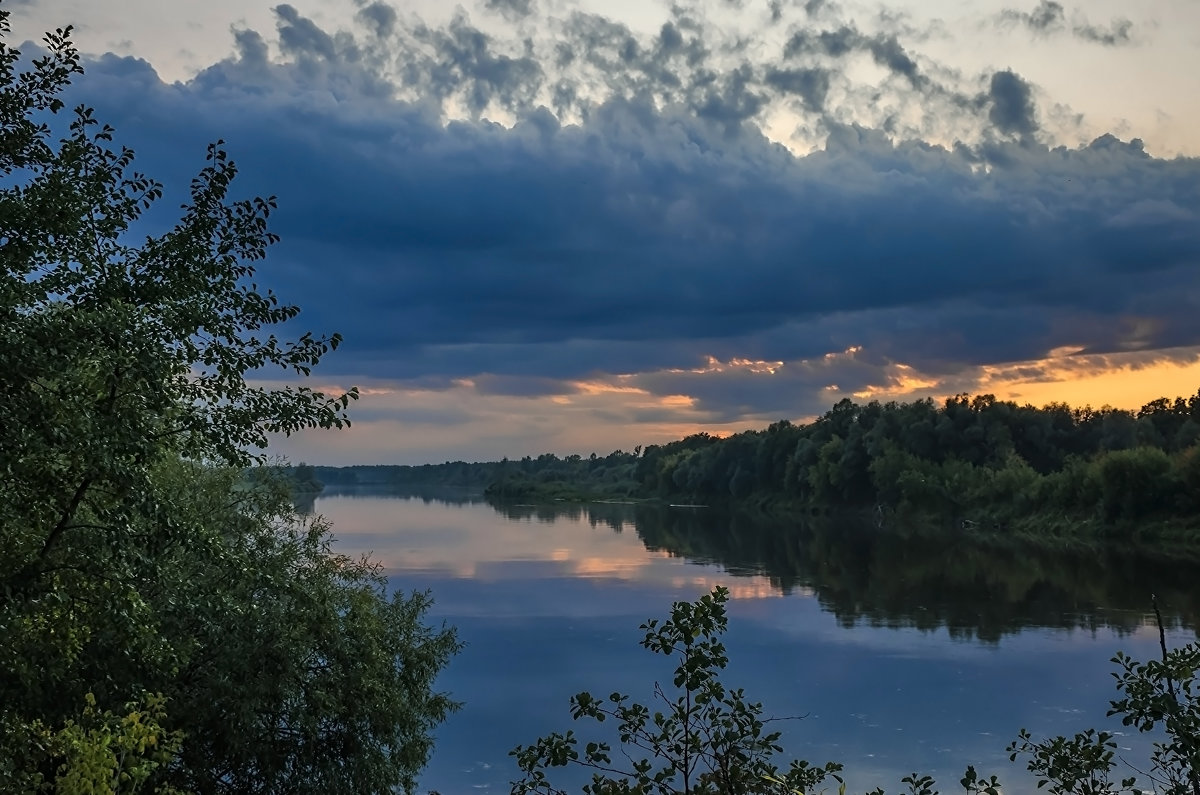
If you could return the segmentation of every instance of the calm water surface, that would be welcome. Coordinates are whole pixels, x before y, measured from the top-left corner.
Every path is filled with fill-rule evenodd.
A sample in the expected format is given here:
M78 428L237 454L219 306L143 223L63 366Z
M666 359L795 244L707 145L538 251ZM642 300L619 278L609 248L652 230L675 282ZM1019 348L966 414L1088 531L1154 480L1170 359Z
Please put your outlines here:
M966 764L1003 779L1013 792L1033 791L1033 781L1003 750L1021 726L1042 734L1069 734L1090 726L1122 728L1104 715L1113 693L1110 658L1119 648L1141 659L1157 654L1157 630L1147 610L1151 591L1165 606L1169 642L1192 641L1200 599L1195 566L1167 559L1148 560L1128 553L1056 554L938 539L883 537L871 528L772 526L706 511L609 505L565 508L493 507L481 501L440 501L361 492L321 496L314 507L333 522L341 552L370 552L386 567L393 588L433 590L434 618L455 625L467 645L438 682L466 705L438 730L438 746L421 786L447 794L507 790L516 772L507 751L551 731L571 728L567 699L579 690L627 692L647 702L655 679L670 683L669 662L640 648L640 622L665 615L672 600L694 599L719 583L731 589L728 684L741 686L775 716L804 716L780 723L789 757L845 763L849 793L881 786L896 793L901 777L915 770L933 775L952 793ZM1146 738L1122 733L1119 744L1136 756Z

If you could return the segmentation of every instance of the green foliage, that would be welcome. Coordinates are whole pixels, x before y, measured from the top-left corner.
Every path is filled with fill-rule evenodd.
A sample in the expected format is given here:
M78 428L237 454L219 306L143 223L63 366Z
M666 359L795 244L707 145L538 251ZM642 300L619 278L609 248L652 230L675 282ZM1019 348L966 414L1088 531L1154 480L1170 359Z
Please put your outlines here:
M112 146L114 130L98 123L89 107L77 107L57 144L45 117L63 108L57 95L80 66L66 30L47 37L48 54L18 73L18 52L0 42L0 108L6 119L0 144L0 257L4 273L0 289L0 398L7 412L0 429L5 499L0 520L11 532L0 567L0 582L9 593L34 594L65 561L82 559L76 544L87 534L89 547L103 536L113 557L124 556L114 530L128 524L129 516L162 513L150 476L155 463L172 456L242 465L255 459L252 449L265 447L268 433L288 433L306 427L340 427L346 423L345 408L356 392L331 397L302 386L277 389L252 385L246 374L271 366L305 375L341 338L304 335L289 343L269 331L300 311L253 284L254 266L276 238L266 227L274 199L228 199L237 168L218 144L208 147L207 164L192 182L181 220L162 236L140 237L134 231L143 213L163 194L161 185L133 170L133 152ZM5 11L0 31L8 33Z
M1145 732L1161 729L1167 739L1155 743L1148 775L1160 790L1168 795L1200 795L1200 685L1195 678L1200 668L1200 642L1168 651L1164 642L1162 659L1139 663L1120 653L1113 660L1121 669L1116 675L1117 687L1123 696L1112 702L1111 714L1120 715L1123 724Z
M315 468L311 465L303 462L298 465L285 470L285 475L292 489L294 495L317 495L324 489L324 483L316 477Z
M512 784L512 794L566 795L551 779L554 769L571 767L591 772L591 781L580 790L591 795L704 795L809 795L831 777L845 794L841 765L831 762L819 767L795 760L781 773L773 758L782 752L779 732L768 732L760 704L746 701L743 691L726 687L718 680L729 659L719 637L727 628L727 590L719 587L694 603L675 602L669 620L643 623L643 648L676 660L671 689L655 684L656 706L645 706L618 692L601 699L585 691L571 698L571 718L602 723L612 719L618 748L602 737L584 742L572 731L551 734L512 751L523 777ZM1200 668L1200 642L1168 651L1156 602L1163 660L1139 663L1120 653L1112 660L1120 667L1115 676L1120 697L1112 702L1110 715L1120 715L1124 725L1160 733L1148 764L1135 771L1166 795L1200 795L1200 693L1196 676ZM1117 746L1112 733L1093 729L1039 741L1023 729L1007 749L1012 761L1023 759L1038 785L1054 795L1110 795L1139 793L1136 776L1117 778ZM1001 795L1003 789L996 775L984 778L970 765L958 783L967 795ZM935 780L914 772L901 780L910 795L939 795ZM880 788L869 795L884 795Z
M375 485L426 492L447 488L484 492L499 501L542 502L564 499L580 501L588 499L626 497L637 490L636 472L641 448L631 454L617 449L603 457L594 453L587 457L576 455L563 458L547 453L534 458L527 456L521 459L471 463L460 461L415 466L403 465L358 465L342 467L313 467L313 477L327 485Z
M1172 463L1170 457L1162 450L1151 447L1139 447L1134 449L1110 453L1098 461L1098 472L1102 493L1101 507L1106 518L1134 520L1143 518L1169 503L1175 491L1171 477Z
M427 627L422 620L431 601L427 593L386 595L386 581L377 564L334 553L328 526L322 520L300 518L291 509L286 482L261 482L239 487L240 473L179 464L176 476L190 494L188 522L194 536L158 560L144 596L157 607L158 631L168 637L173 656L155 684L171 695L177 725L187 735L170 780L192 791L349 793L411 791L432 747L431 729L457 705L433 688L436 675L460 646L452 631Z
M1186 511L1200 512L1200 446L1185 449L1177 455L1174 461L1174 468L1177 475L1180 487L1180 508Z
M1101 795L1127 790L1134 792L1135 778L1121 779L1119 790L1112 780L1116 744L1111 733L1089 729L1068 738L1062 736L1035 742L1029 732L1022 728L1017 739L1009 746L1010 760L1014 761L1019 757L1028 757L1027 769L1038 776L1037 788L1047 787L1051 795Z
M818 420L800 427L784 420L760 431L748 431L720 439L702 433L672 443L647 447L633 465L623 467L621 492L605 489L588 467L539 469L545 456L493 470L488 493L512 499L613 495L715 504L731 500L760 504L771 502L816 513L866 509L883 525L1008 529L1098 539L1200 541L1200 447L1200 391L1190 399L1156 400L1136 413L1108 408L1074 408L1060 403L1038 408L997 400L992 395L951 397L938 406L928 399L906 404L871 402L861 406L844 399Z
M1037 504L1045 510L1054 510L1092 514L1098 513L1104 493L1097 466L1093 463L1077 457L1068 458L1061 470L1042 476L1033 484L1032 488Z
M43 754L53 772L48 780L37 774L27 776L22 784L28 792L53 792L59 795L114 795L144 791L152 774L171 762L181 743L182 733L164 730L162 723L166 716L165 699L161 694L146 694L142 699L126 704L120 715L97 709L95 696L89 692L84 697L85 704L81 716L67 720L62 728L53 731L37 721L23 728L26 733L24 747ZM22 760L9 758L5 779L14 781L13 770L22 766ZM156 786L149 790L166 795L178 792L169 786Z
M1195 642L1169 651L1155 599L1162 659L1139 662L1120 652L1111 660L1120 668L1114 675L1120 697L1112 701L1108 715L1119 715L1123 725L1136 728L1140 732L1157 732L1162 739L1155 741L1149 763L1133 768L1149 780L1155 791L1170 795L1200 795L1200 689L1196 674L1200 669L1200 643ZM1048 785L1053 795L1108 795L1126 791L1137 794L1136 775L1114 782L1116 744L1111 733L1089 729L1070 738L1058 737L1035 742L1025 729L1009 748L1011 758L1028 757L1027 768L1038 776L1038 788Z
M778 731L769 731L759 702L748 702L742 689L727 689L718 678L729 661L720 637L727 627L726 605L729 590L719 587L694 603L676 602L667 621L650 620L641 627L645 632L642 647L676 661L670 689L656 684L655 695L661 709L643 705L618 692L602 699L583 691L570 699L573 720L587 719L599 723L612 719L621 746L617 762L610 743L599 739L581 744L574 731L551 734L528 746L518 746L512 753L524 777L512 786L512 793L565 793L550 782L549 769L571 765L593 771L592 780L581 790L592 795L623 793L775 793L808 792L830 776L836 778L841 766L831 763L819 768L795 760L781 773L773 759L781 750Z
M105 792L177 788L205 792L411 792L431 746L431 729L455 706L432 682L458 645L453 632L424 625L428 595L388 596L377 566L332 553L328 527L296 516L283 486L245 465L261 461L268 434L344 425L353 390L331 397L302 386L262 387L250 379L271 366L304 377L341 339L304 334L288 342L271 330L299 312L253 282L256 265L276 238L267 228L273 198L231 199L236 167L217 143L191 186L178 223L161 235L148 235L144 213L164 194L161 185L133 170L133 157L84 105L65 115L60 93L81 67L66 28L46 37L47 54L29 63L0 39L0 400L6 411L0 426L0 766L0 791ZM0 9L0 34L8 35L7 12Z

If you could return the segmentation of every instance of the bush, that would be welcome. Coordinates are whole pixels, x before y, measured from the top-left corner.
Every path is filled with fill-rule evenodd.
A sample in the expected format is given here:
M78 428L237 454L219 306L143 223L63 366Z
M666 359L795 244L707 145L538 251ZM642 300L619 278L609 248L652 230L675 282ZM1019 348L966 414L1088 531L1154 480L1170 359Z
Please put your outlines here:
M710 794L807 792L841 769L839 764L812 767L806 762L794 761L781 773L774 759L782 751L779 732L768 730L761 703L747 701L742 689L727 689L717 677L728 661L720 636L727 627L726 605L729 590L718 587L695 603L676 602L667 621L651 620L641 626L646 633L641 645L648 650L676 660L670 691L657 684L654 693L665 709L652 709L616 692L603 699L583 691L570 699L573 720L614 721L627 765L614 761L611 744L601 740L581 744L573 731L553 734L511 751L524 777L512 786L512 793L565 794L548 779L550 768L574 766L594 771L591 784L584 787L584 793L673 793Z
M726 688L717 677L728 661L720 636L728 626L725 607L730 592L719 586L696 602L675 602L666 622L647 621L642 647L676 660L671 689L655 684L659 709L643 705L618 692L600 699L585 691L570 698L572 719L601 723L612 719L620 743L619 754L602 738L581 743L574 731L552 734L512 751L523 777L512 784L511 795L567 795L549 779L553 769L573 767L592 772L591 782L581 790L590 795L807 795L830 778L840 783L839 795L846 793L838 762L817 767L795 759L781 772L775 759L782 753L778 732L768 730L761 703L747 701L742 690ZM1168 651L1159 619L1162 660L1140 663L1120 653L1115 656L1118 699L1111 702L1110 713L1141 732L1161 732L1150 759L1135 770L1163 795L1200 795L1200 689L1196 677L1200 667L1200 642ZM1011 760L1024 759L1038 786L1055 795L1136 795L1136 775L1117 779L1114 734L1089 728L1073 736L1037 740L1024 728L1008 749ZM995 776L984 779L969 765L959 783L968 795L999 795L1002 787ZM934 779L914 772L901 780L910 795L938 795Z
M1102 491L1101 504L1104 517L1108 520L1136 520L1172 509L1178 488L1172 476L1172 462L1167 453L1155 447L1140 447L1131 450L1113 451L1102 456L1096 463Z

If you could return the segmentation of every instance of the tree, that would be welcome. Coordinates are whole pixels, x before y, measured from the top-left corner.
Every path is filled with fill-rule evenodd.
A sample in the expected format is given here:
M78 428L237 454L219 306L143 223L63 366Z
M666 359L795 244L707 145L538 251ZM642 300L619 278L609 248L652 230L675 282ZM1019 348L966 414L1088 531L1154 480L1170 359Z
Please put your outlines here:
M1151 447L1139 447L1131 449L1110 452L1097 461L1098 478L1102 488L1101 507L1106 520L1138 520L1157 512L1162 512L1171 508L1178 486L1172 477L1172 460L1163 450Z
M237 168L218 144L208 147L207 164L193 181L180 223L163 235L137 239L134 229L144 211L162 195L162 186L132 169L133 152L112 147L113 129L98 123L89 107L76 107L65 137L55 145L47 118L62 111L60 92L81 67L66 29L46 37L48 53L18 73L19 52L0 43L0 175L0 257L5 269L0 295L0 397L7 414L0 431L6 504L0 518L26 528L18 548L0 571L5 587L18 591L34 590L85 530L122 526L130 508L146 515L157 511L147 474L155 462L170 454L240 466L254 461L271 433L290 433L305 427L340 427L348 422L344 410L357 391L330 397L303 386L274 389L252 385L246 375L270 365L304 375L342 338L305 335L292 342L281 341L269 328L295 317L300 310L253 284L254 266L277 237L266 228L275 199L228 200Z
M377 563L334 553L325 522L295 515L285 483L266 482L238 492L239 473L180 462L178 476L193 497L187 524L201 543L181 544L157 564L154 580L147 583L143 596L154 605L161 632L171 639L172 665L148 686L167 695L185 739L172 774L164 779L191 791L345 793L411 791L432 747L431 729L457 705L433 688L435 677L460 646L452 631L425 626L423 616L431 601L427 593L386 595L387 583ZM203 555L200 544L218 545L221 556ZM189 597L188 590L202 588L205 598Z
M165 193L161 185L133 169L134 157L84 105L66 114L60 94L81 67L67 27L46 36L44 54L30 61L7 45L8 12L0 12L0 403L0 687L0 791L26 791L86 780L76 760L101 760L102 752L70 755L46 736L109 743L92 730L70 730L140 703L150 708L163 737L183 736L169 763L147 762L122 787L187 787L209 792L410 790L429 750L430 729L454 705L430 685L458 644L451 631L424 626L427 595L388 598L376 567L332 554L327 528L297 518L276 486L243 475L244 466L261 462L269 434L348 425L347 408L358 392L325 395L302 385L267 389L251 378L270 366L304 377L342 339L337 335L280 339L272 329L300 312L254 282L255 267L277 237L267 228L274 198L231 199L236 167L218 143L211 146L173 229L147 236L145 213Z

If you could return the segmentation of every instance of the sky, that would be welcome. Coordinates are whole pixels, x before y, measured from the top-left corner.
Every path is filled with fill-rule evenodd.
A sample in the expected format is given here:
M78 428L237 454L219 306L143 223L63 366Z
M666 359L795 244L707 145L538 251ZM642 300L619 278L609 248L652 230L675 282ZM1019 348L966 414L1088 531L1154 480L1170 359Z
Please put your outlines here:
M360 0L5 0L17 43L68 23L87 59L68 100L92 105L167 192L150 219L168 224L210 141L220 139L241 168L234 192L279 197L272 229L281 236L257 279L303 309L294 331L340 332L346 343L321 363L311 384L332 391L359 386L351 429L278 439L274 452L313 464L416 463L626 450L702 431L721 434L819 415L841 398L895 400L985 393L1037 405L1052 401L1135 408L1159 396L1192 395L1200 385L1200 42L1200 0L1090 1L1012 0L857 2L838 0L479 0L468 2Z

